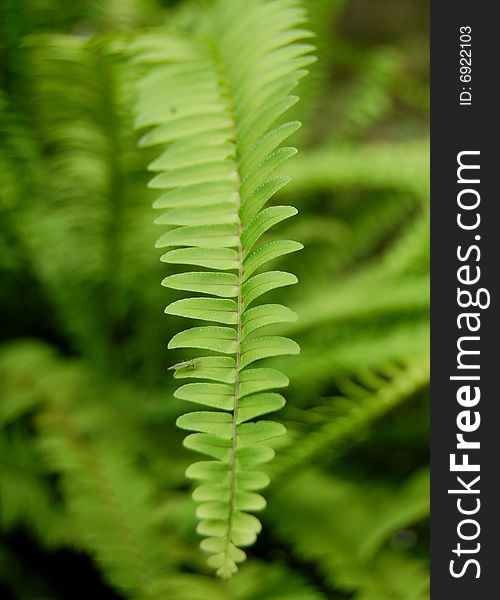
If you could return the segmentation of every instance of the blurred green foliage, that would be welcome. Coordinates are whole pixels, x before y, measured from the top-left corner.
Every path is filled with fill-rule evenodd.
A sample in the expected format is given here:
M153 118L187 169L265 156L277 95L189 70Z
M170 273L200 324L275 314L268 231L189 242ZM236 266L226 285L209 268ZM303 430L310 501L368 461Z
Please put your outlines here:
M162 314L171 294L158 284L169 268L159 262L146 166L154 154L138 150L131 118L138 67L124 50L131 35L160 26L188 31L211 4L202 0L82 0L73 4L56 0L0 0L0 577L1 597L24 600L98 598L216 600L423 600L428 597L428 306L428 67L427 4L419 0L305 0L320 59L298 91L302 101L292 112L305 123L295 140L302 152L286 167L294 181L280 194L300 209L300 216L279 229L279 236L303 241L305 250L278 262L299 276L300 284L285 294L301 320L281 331L300 342L302 355L275 362L291 379L287 407L279 414L289 431L277 451L262 534L241 571L227 585L212 579L197 545L195 509L183 471L193 459L174 424L185 407L171 395L175 386L167 367L185 357L181 351L165 351L166 342L180 327L180 320Z

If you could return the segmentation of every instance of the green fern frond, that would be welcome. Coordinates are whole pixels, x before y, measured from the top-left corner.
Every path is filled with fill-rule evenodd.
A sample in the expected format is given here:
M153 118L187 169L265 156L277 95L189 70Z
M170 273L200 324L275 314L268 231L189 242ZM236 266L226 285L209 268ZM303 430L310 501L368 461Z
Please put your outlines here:
M424 467L396 485L383 481L368 481L334 477L322 471L309 468L295 471L293 477L281 481L281 485L274 488L269 510L275 533L292 546L295 555L300 559L314 562L332 590L345 592L355 600L426 600L429 592L428 566L416 547L420 533L417 525L427 518L429 511L429 470ZM407 537L409 544L398 544L398 535L401 531ZM311 519L311 514L321 515L322 519Z
M382 46L371 51L366 58L360 74L350 93L350 101L346 103L347 108L343 116L337 135L341 138L353 138L369 132L372 127L383 120L391 110L394 101L391 96L396 78L402 70L401 57L400 51Z
M79 430L80 424L75 416L54 406L41 415L38 422L41 437L39 445L42 454L55 473L61 476L63 493L73 519L72 525L77 535L78 544L91 553L107 578L113 585L129 594L136 593L150 585L151 581L167 571L177 550L174 541L161 530L160 513L154 501L151 480L143 476L119 447L114 443L86 439L84 431ZM170 554L162 552L163 544L170 541Z
M148 157L137 149L133 127L132 70L114 48L120 38L67 35L36 35L25 39L25 51L29 66L30 91L34 106L30 119L34 125L26 133L32 146L13 148L10 139L16 137L20 146L19 126L0 117L0 133L14 131L0 145L0 177L4 189L11 182L3 178L4 160L16 187L6 199L16 207L16 218L12 226L21 257L25 256L66 337L76 352L81 352L107 370L130 372L129 365L141 362L145 371L150 373L159 367L158 353L153 351L148 358L137 356L138 348L153 347L152 339L156 336L160 345L166 334L144 317L163 305L162 293L153 285L162 271L147 249L154 241L156 232L149 216L149 208L154 196L146 187ZM151 285L141 287L149 277Z
M4 348L0 355L0 390L3 402L0 411L0 425L9 424L9 429L0 427L0 450L9 450L8 457L0 466L2 481L0 488L0 529L7 531L20 524L28 523L46 545L76 547L93 555L107 580L128 597L155 600L165 596L144 593L159 579L165 577L176 563L187 559L182 543L173 536L166 523L164 512L157 499L159 495L157 482L138 466L138 450L124 430L114 432L112 421L98 409L95 394L101 400L98 390L110 401L110 393L106 394L81 362L59 358L48 346L35 342L21 342ZM21 415L32 418L22 427ZM35 434L30 446L27 442L28 433Z
M301 433L289 431L290 442L286 451L282 453L272 469L273 476L288 474L293 469L313 461L323 453L343 447L348 439L428 386L430 378L429 355L425 353L420 357L409 360L401 365L391 362L376 370L369 369L358 375L356 384L351 378L344 381L342 387L342 396L333 398L326 417L322 422L315 422L313 430ZM307 419L304 415L300 420L307 423Z
M310 194L317 190L343 190L355 188L384 188L404 191L413 194L419 199L427 199L429 188L429 141L425 139L408 142L385 142L367 143L361 146L337 142L310 151L299 158L294 166L294 180L287 191L292 195Z
M185 445L216 460L195 463L188 468L187 477L202 481L192 495L198 503L199 533L207 537L200 546L212 555L208 562L222 578L230 577L247 555L239 548L253 544L262 525L251 513L265 508L265 499L256 493L270 482L259 466L274 457L267 441L284 433L284 426L275 422L256 419L285 405L284 397L270 390L287 385L287 378L270 369L247 368L256 361L271 356L299 353L299 346L288 338L262 334L263 327L297 318L293 312L280 304L252 304L268 291L296 283L296 276L280 271L258 271L272 259L299 250L301 245L292 241L281 241L255 246L267 230L298 212L291 206L264 206L288 180L273 175L278 167L297 150L280 145L300 124L296 122L275 124L298 99L289 94L305 74L304 68L314 60L309 55L313 47L300 41L311 34L300 28L306 14L295 0L218 2L213 11L211 23L198 42L189 43L155 36L136 43L136 49L144 52L139 62L153 65L141 84L137 125L154 128L141 139L144 146L169 144L149 168L157 173L149 185L164 192L153 205L164 212L155 222L168 227L156 246L166 250L162 262L196 268L167 276L162 282L167 288L201 294L171 303L165 310L169 314L217 324L183 330L172 338L168 348L193 348L223 355L198 357L176 370L176 378L191 377L209 382L185 384L175 392L176 397L217 410L191 412L178 418L178 427L194 432L185 439Z

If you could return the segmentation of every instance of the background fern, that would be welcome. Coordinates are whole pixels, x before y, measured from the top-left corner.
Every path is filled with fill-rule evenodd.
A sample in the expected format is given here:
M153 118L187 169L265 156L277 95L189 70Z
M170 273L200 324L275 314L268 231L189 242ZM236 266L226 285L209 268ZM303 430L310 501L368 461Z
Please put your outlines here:
M270 357L262 367L283 373L280 381L290 380L286 403L277 418L288 431L271 442L276 458L262 467L271 478L261 519L263 529L238 572L226 584L214 578L198 543L196 508L184 473L194 459L175 423L191 406L173 394L193 367L168 371L167 367L211 352L184 348L165 350L166 341L190 325L184 316L161 314L164 307L192 295L157 284L186 270L215 271L214 266L186 266L157 260L171 248L153 250L158 234L176 235L180 223L154 225L150 206L162 192L148 187L147 165L157 162L159 178L170 177L158 161L165 147L136 143L171 115L152 112L148 89L170 61L187 70L193 65L211 65L202 75L216 81L216 101L226 106L231 94L220 93L221 63L227 76L248 92L249 70L239 69L239 45L252 28L231 24L246 11L261 11L268 3L137 0L76 3L70 7L56 0L0 1L0 339L0 593L7 598L110 598L196 600L309 600L351 598L358 600L422 600L428 596L427 557L428 252L427 9L419 0L401 0L396 13L390 4L377 4L380 18L373 22L373 5L362 0L304 0L309 22L297 27L313 30L318 62L292 93L302 97L285 119L304 123L285 143L301 148L299 154L281 167L278 177L292 177L270 204L296 206L301 215L265 232L264 243L290 239L305 244L302 252L281 255L264 267L296 274L301 284L268 292L265 303L287 305L300 319L270 327L269 335L290 336L302 347L300 356ZM231 136L221 142L232 147L223 159L241 158L241 169L250 166ZM134 119L148 114L154 119L134 133ZM156 90L169 108L172 100L167 85ZM279 16L294 3L271 3Z

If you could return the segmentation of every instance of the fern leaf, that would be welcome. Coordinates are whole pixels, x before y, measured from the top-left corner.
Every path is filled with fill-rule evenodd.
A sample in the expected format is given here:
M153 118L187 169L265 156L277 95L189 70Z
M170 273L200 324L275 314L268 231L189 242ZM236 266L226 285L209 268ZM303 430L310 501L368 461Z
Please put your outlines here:
M274 478L281 477L299 468L308 462L312 463L327 452L331 455L338 447L345 447L347 439L385 415L429 385L430 373L429 357L426 352L400 365L390 362L384 366L381 374L369 369L359 375L362 385L357 384L348 379L343 382L342 388L343 396L334 398L332 404L340 412L323 423L314 422L314 431L307 432L299 437L288 432L293 439L286 451L274 465L272 470Z
M212 555L208 562L222 578L229 578L247 555L240 549L253 543L261 528L257 518L247 513L261 510L266 505L263 497L256 493L270 482L258 466L274 457L269 442L286 431L278 422L255 420L284 406L284 397L270 390L286 386L288 378L273 369L247 368L255 361L272 356L298 353L300 347L290 339L260 332L267 326L297 318L289 308L275 304L252 305L265 293L298 282L294 274L278 271L256 272L272 259L300 249L301 245L291 240L259 244L261 237L271 228L298 212L291 206L264 206L288 180L274 175L282 163L296 153L296 149L279 145L301 125L297 122L279 123L280 118L298 99L289 94L306 72L303 68L313 61L310 46L299 41L310 35L299 27L306 18L297 0L238 0L215 4L210 25L197 42L185 43L184 51L172 57L173 40L156 36L135 42L139 63L151 67L142 82L136 125L153 127L141 140L144 146L163 145L162 152L149 168L156 173L149 187L165 190L154 206L165 211L156 222L169 227L157 242L157 247L169 249L162 257L163 262L207 269L182 272L167 276L162 283L168 288L201 294L172 302L166 309L166 313L215 324L184 330L173 337L168 348L197 348L227 356L200 356L175 371L175 377L202 379L210 382L189 383L176 390L175 397L212 409L190 412L177 419L178 427L192 432L185 440L185 446L215 459L190 466L187 476L202 481L192 496L200 503L198 532L207 537L200 546Z
M296 557L306 561L314 561L327 586L332 589L330 597L335 597L338 590L357 600L373 600L378 599L411 600L428 598L429 588L428 565L416 549L398 549L390 544L391 537L400 530L414 526L428 517L429 507L429 470L424 467L395 486L383 481L373 482L368 489L365 481L345 480L316 469L297 469L292 477L274 489L272 506L270 512L274 518L276 534L290 544ZM322 518L311 528L311 514L321 514Z

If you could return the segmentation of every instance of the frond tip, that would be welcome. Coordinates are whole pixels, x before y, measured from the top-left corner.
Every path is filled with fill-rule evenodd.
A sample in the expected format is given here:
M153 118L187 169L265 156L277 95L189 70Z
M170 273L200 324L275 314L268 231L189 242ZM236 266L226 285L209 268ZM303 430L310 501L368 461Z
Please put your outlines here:
M313 47L300 41L310 34L299 27L306 16L296 0L239 0L215 4L210 27L197 42L180 42L154 35L134 42L141 65L150 65L149 74L143 79L138 109L138 126L153 127L141 140L144 146L162 145L162 153L149 167L157 173L149 186L164 191L153 206L163 211L155 222L168 227L156 245L167 250L161 259L168 264L187 265L187 271L170 275L161 283L168 288L199 294L170 303L165 313L210 323L185 330L172 337L168 348L194 348L214 353L175 365L175 377L205 380L180 386L175 396L210 409L186 413L177 420L178 427L193 432L185 438L185 446L212 458L189 466L187 476L200 482L192 496L197 502L202 549L210 553L209 563L223 579L231 576L246 556L242 548L253 544L262 526L252 513L263 509L266 501L258 492L267 486L270 478L259 467L275 456L269 441L285 432L284 425L259 418L284 406L284 397L272 390L288 385L287 377L274 369L249 367L254 361L273 356L299 353L298 344L287 338L265 334L266 326L297 319L295 313L281 304L254 304L266 292L298 282L295 276L283 271L261 271L269 261L302 248L300 244L289 240L258 243L267 230L298 212L292 206L264 206L288 180L274 175L277 168L297 150L279 145L300 126L299 122L276 123L297 99L289 94L314 60L309 54Z

